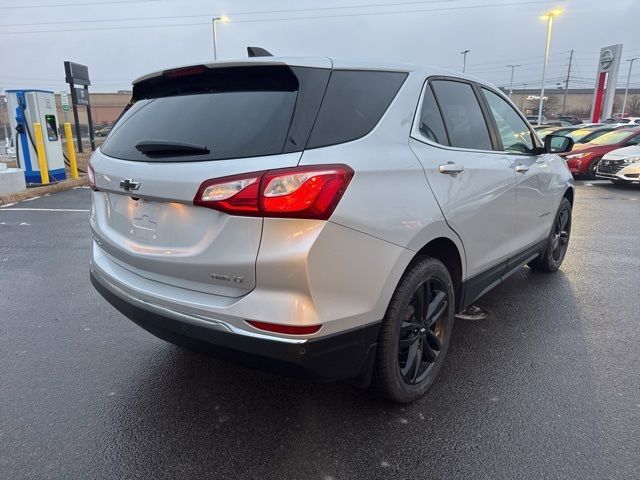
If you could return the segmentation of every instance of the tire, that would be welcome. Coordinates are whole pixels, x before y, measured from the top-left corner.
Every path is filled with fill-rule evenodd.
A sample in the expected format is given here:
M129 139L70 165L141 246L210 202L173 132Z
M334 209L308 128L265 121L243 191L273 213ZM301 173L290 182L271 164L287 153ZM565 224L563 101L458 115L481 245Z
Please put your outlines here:
M590 180L594 180L597 178L596 175L597 166L600 161L601 160L595 160L590 164L586 175L585 178Z
M449 272L442 262L430 257L422 257L405 272L394 293L382 323L378 341L374 377L374 385L380 395L395 402L404 403L411 402L423 396L436 379L448 350L455 315L455 296L453 284ZM420 298L429 299L429 302L420 303Z
M550 234L548 238L544 254L533 261L529 262L528 266L535 270L547 272L552 272L558 270L564 259L568 246L571 230L571 219L572 211L570 202L567 198L563 198L558 208Z

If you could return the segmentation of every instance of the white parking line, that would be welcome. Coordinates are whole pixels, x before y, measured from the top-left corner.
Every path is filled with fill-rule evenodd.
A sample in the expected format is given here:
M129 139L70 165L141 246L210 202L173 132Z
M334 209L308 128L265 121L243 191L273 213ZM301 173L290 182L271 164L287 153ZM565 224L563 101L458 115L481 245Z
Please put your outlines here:
M66 209L62 208L58 209L52 208L6 208L0 207L0 211L30 211L53 212L67 212L84 213L88 213L91 211L88 209Z

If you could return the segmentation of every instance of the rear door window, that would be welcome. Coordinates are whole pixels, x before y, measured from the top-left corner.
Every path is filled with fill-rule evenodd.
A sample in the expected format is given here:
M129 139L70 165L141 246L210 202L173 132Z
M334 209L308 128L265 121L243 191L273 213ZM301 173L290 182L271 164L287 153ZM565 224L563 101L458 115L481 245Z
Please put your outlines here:
M492 150L492 146L489 131L476 96L471 85L463 82L446 80L435 80L431 83L443 117L451 146L469 149L484 150Z
M331 75L321 107L308 144L308 148L315 148L347 142L360 138L367 134L376 126L398 92L408 74L401 72L353 70L334 70Z

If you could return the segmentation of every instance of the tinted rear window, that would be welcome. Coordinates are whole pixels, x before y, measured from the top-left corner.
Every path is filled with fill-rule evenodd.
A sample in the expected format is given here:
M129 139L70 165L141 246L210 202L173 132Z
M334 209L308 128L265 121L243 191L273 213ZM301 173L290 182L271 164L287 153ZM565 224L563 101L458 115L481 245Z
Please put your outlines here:
M148 161L149 157L136 150L134 144L144 140L188 143L205 146L210 150L209 154L184 157L200 160L268 155L282 152L295 102L297 92L224 92L179 96L137 101L121 120L121 124L101 149L104 153L113 157L133 160Z
M120 119L101 149L107 155L123 159L139 161L199 161L263 156L304 149L329 76L329 70L302 68L290 68L286 66L260 66L210 69L203 73L181 78L157 77L134 87L134 103ZM189 152L183 155L172 154L151 156L136 150L135 145L144 141L199 145L207 148L210 152L197 155ZM292 127L294 117L298 119L296 128Z
M334 70L331 75L324 98L309 140L308 148L315 148L347 142L360 138L367 134L376 126L394 98L406 78L406 73L396 72L351 70Z

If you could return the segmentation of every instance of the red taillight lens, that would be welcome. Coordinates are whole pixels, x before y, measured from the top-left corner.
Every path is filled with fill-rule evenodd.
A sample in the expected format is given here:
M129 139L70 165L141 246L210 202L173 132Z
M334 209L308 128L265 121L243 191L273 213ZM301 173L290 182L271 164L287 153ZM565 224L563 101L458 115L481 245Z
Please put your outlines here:
M261 191L261 208L266 216L320 219L325 220L330 217L345 191L353 175L353 170L345 165L328 166L300 167L290 169L270 171L263 176Z
M322 325L297 326L277 324L265 322L246 320L248 324L260 330L277 333L293 335L309 335L317 333L321 329Z
M91 164L88 164L87 171L87 178L89 183L90 189L96 191L97 189L95 179L95 172Z
M326 220L331 216L354 174L353 170L345 165L321 165L300 167L262 172L256 172L235 176L209 180L201 185L194 200L194 204L211 208L236 215L316 219Z
M248 174L226 177L205 181L200 187L194 200L194 204L215 209L230 214L250 216L260 216L259 201L259 196L260 182L265 172L256 172Z

